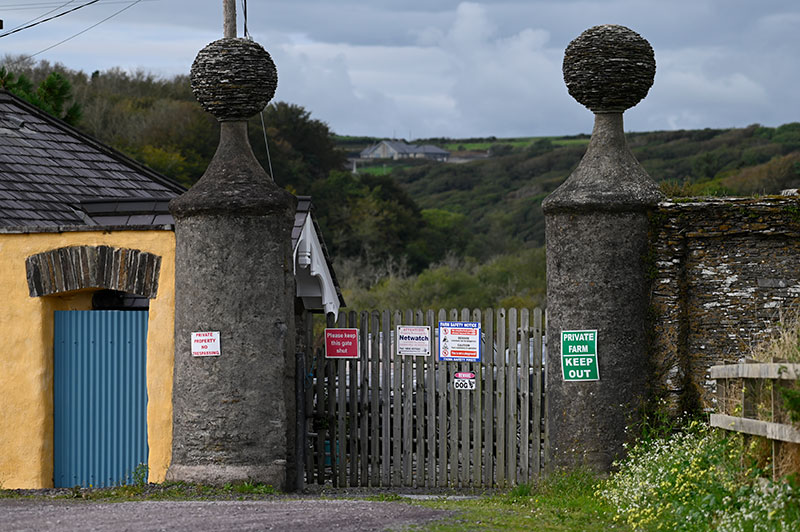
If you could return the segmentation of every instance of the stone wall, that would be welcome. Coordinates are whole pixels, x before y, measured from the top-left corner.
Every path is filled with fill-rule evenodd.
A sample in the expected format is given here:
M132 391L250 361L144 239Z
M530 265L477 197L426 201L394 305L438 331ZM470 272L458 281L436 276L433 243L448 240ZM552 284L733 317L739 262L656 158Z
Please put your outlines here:
M708 199L686 202L663 202L651 216L651 255L646 259L651 283L652 359L660 390L674 408L713 407L713 383L708 376L709 367L716 364L735 362L748 355L750 347L774 333L782 317L800 306L800 197L766 197L762 198Z

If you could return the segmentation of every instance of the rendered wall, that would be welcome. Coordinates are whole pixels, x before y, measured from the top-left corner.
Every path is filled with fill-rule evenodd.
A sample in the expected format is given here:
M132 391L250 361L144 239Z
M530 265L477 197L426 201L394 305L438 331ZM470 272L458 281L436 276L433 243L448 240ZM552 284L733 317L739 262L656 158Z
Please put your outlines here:
M0 388L4 404L0 411L0 487L5 489L22 488L44 488L53 486L53 311L58 310L91 310L91 289L44 297L30 297L26 280L26 257L56 248L81 245L107 245L112 247L137 249L162 256L158 294L150 303L148 326L147 359L149 478L151 482L163 481L171 456L172 424L172 392L174 347L174 268L175 240L173 231L77 231L62 233L0 233L0 293L3 297L3 309L0 313L0 335L3 345L0 355Z
M766 197L734 199L710 199L679 203L662 203L651 219L651 255L648 259L651 282L652 359L659 390L675 408L700 407L708 409L713 407L713 382L707 372L711 365L735 362L748 355L750 347L774 334L782 316L800 306L800 197Z

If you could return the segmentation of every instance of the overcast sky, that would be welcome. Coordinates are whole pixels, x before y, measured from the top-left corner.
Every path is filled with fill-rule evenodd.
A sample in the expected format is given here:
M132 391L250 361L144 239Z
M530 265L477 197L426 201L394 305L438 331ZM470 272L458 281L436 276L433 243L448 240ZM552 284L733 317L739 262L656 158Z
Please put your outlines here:
M560 73L563 52L568 43L586 29L597 24L622 24L641 34L655 49L657 68L655 83L646 99L625 114L626 130L639 131L747 126L754 123L772 126L800 120L800 4L795 0L493 0L467 2L453 0L249 0L247 29L272 54L280 74L276 99L299 104L340 134L409 138L491 136L504 137L590 133L593 115L568 95ZM125 7L131 8L81 35L35 57L89 72L118 66L128 70L144 69L163 77L188 72L196 52L222 34L222 0L99 0L96 4L0 40L0 54L31 55L81 31ZM89 0L0 0L0 15L6 32L59 6L67 4L53 15ZM242 0L237 1L240 35L243 21Z

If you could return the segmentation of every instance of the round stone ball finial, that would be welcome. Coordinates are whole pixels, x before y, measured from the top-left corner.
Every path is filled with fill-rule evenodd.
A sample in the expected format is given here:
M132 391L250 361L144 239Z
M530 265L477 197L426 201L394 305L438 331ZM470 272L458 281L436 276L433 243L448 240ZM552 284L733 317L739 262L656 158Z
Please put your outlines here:
M194 95L206 111L212 114L220 121L232 121L245 120L263 110L274 95L277 85L277 70L268 52L259 44L246 39L236 38L225 38L210 43L199 52L191 67L191 84Z
M618 25L600 25L588 29L570 43L566 48L562 67L564 79L569 92L577 101L596 113L623 112L627 109L634 106L646 96L653 83L656 68L653 50L647 40L628 28Z

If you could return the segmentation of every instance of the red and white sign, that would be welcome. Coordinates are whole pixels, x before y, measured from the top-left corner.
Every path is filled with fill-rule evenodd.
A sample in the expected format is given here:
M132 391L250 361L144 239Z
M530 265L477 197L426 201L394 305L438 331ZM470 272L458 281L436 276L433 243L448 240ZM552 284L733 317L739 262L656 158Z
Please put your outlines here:
M453 385L456 390L476 390L476 374L472 372L454 372L454 378Z
M213 356L221 356L220 341L220 331L213 331L211 332L191 332L191 350L192 356L198 357Z
M359 330L356 328L325 328L325 354L326 358L334 358L355 359L359 358Z

